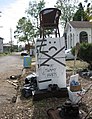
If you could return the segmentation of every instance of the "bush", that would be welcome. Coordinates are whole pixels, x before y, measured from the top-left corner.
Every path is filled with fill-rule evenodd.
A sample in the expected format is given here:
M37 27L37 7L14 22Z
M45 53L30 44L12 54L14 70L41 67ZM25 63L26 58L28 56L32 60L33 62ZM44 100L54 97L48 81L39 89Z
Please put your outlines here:
M89 63L91 70L92 68L92 43L82 43L81 45L80 43L80 48L78 54L78 58L88 63ZM74 55L75 51L75 47L72 48L72 52Z

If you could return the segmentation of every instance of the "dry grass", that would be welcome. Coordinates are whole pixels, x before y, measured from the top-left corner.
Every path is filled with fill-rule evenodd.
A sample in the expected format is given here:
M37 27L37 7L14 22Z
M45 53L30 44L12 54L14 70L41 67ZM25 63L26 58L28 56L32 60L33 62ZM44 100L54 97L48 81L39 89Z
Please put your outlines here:
M75 65L76 69L82 69L87 67L89 65L87 63L79 60L76 60ZM74 68L74 60L68 60L70 61L66 61L66 66L67 66L72 69Z

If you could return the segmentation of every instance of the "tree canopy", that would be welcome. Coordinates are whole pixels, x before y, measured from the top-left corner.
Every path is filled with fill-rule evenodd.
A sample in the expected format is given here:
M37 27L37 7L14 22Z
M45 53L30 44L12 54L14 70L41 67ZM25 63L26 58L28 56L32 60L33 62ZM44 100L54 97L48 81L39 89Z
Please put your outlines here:
M41 9L45 7L45 3L44 0L42 0L38 3L35 1L30 2L32 1L29 2L29 7L25 12L27 13L27 17L24 17L20 18L18 22L16 27L16 31L14 32L15 36L14 37L20 41L18 42L25 42L29 43L29 41L30 41L34 42L34 38L38 36L39 34L39 29L38 31L39 27L38 21L39 17L39 13L41 10Z
M87 4L86 10L84 10L85 5L84 7L81 2L80 4L79 2L78 9L74 15L73 20L76 21L90 21L92 18L91 12L90 12L92 8L89 6L92 4L88 3Z
M61 11L61 20L60 18L61 23L64 27L65 28L67 22L70 21L74 20L75 21L82 21L80 20L87 21L92 20L92 0L90 0L90 3L88 0L84 0L84 3L86 4L82 5L82 3L78 3L81 1L75 0L57 0L55 7L59 8Z
M16 31L14 32L15 36L15 38L18 38L19 42L25 42L29 43L30 40L31 42L34 36L34 27L31 22L30 19L25 18L27 17L22 17L21 20L20 18L16 27Z
M61 11L61 19L60 19L62 24L64 27L65 28L67 22L71 20L72 20L73 16L75 12L76 8L75 4L73 4L75 1L76 0L72 0L72 4L71 1L69 0L57 0L55 7L59 8Z
M28 42L33 40L35 36L36 37L39 36L39 14L41 10L45 7L45 2L44 0L40 0L38 3L36 0L32 1L29 2L29 6L28 8L25 12L27 13L27 17L24 17L20 18L17 24L15 33L15 38L17 38L20 40L18 41ZM79 21L84 20L88 20L92 19L92 7L91 3L88 2L88 0L85 0L85 2L87 5L86 10L84 10L84 7L81 2L79 5L77 4L76 3L77 0L57 0L55 7L60 9L61 11L61 13L60 24L65 28L67 22L73 20Z
M37 4L37 1L35 0L34 1L30 1L29 3L29 7L26 11L28 16L29 16L29 18L33 19L33 24L35 24L35 26L38 30L39 28L39 23L38 25L39 19L39 14L41 10L45 7L45 1L44 0L40 0Z

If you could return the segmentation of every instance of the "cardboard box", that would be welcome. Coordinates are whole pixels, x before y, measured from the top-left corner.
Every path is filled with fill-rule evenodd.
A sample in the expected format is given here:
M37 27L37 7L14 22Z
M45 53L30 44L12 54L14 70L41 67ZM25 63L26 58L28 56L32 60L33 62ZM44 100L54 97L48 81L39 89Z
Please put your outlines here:
M80 85L74 86L70 85L70 89L72 92L81 91L81 83Z

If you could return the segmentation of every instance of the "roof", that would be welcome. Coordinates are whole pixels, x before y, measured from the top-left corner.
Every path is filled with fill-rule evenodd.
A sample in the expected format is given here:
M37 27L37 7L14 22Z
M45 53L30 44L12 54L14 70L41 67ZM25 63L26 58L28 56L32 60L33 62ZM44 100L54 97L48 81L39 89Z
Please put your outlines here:
M3 39L5 38L0 37L0 39L4 40Z
M78 28L92 28L92 22L84 21L70 21L69 23L73 26L71 27Z
M10 47L12 45L8 44L3 44L4 47Z

